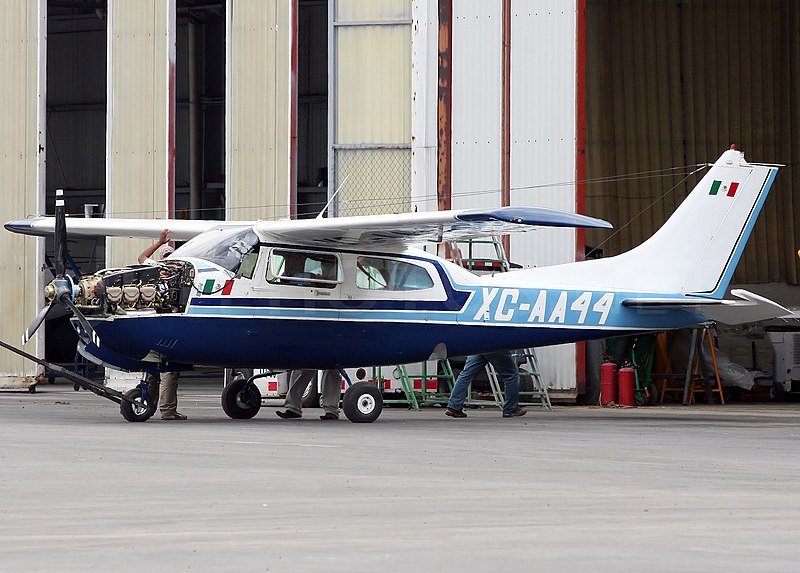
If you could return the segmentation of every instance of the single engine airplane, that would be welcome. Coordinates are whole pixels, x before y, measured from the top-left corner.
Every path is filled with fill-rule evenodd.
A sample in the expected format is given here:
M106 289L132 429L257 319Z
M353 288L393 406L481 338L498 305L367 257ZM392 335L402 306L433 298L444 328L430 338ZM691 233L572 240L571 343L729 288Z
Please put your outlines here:
M5 223L9 231L42 236L55 232L58 259L63 261L67 230L74 236L123 236L156 237L167 227L175 240L189 240L159 265L106 269L73 282L60 263L58 276L45 291L50 304L39 314L23 336L28 340L54 304L63 304L73 310L81 354L100 365L119 370L149 372L189 370L199 366L269 368L342 368L370 364L398 364L512 348L535 347L650 331L681 328L711 320L736 323L776 317L789 312L776 303L741 289L730 292L737 300L723 299L746 243L776 175L779 166L746 162L743 153L733 149L724 152L666 223L644 244L617 256L480 277L413 245L471 239L547 227L612 227L606 221L568 212L532 207L513 207L301 220L243 222L64 218L62 199L55 217L34 217ZM342 407L351 421L371 422L379 416L382 402L378 388L361 381L346 390ZM223 408L232 418L252 418L261 406L260 394L250 378L229 383L222 395ZM143 383L125 396L105 387L89 388L120 403L125 419L144 421L155 411L152 388ZM6 348L43 363L25 352L3 343Z

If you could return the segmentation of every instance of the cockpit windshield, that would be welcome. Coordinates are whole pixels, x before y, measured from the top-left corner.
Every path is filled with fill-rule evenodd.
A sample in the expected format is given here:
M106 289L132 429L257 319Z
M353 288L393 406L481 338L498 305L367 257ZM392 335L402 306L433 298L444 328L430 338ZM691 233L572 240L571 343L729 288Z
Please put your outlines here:
M209 261L230 271L236 273L245 255L257 249L260 240L250 227L245 228L211 230L192 239L176 250L172 256L177 258L182 257L192 257Z

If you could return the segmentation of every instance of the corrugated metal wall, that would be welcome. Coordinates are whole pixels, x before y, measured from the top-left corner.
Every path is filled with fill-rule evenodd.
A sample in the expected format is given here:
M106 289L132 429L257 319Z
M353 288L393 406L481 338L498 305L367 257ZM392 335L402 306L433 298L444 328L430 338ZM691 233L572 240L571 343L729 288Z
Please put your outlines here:
M452 163L451 180L453 209L495 206L501 206L502 88L502 4L500 0L470 0L454 2L452 24L452 132L451 141Z
M331 85L329 138L331 142L333 173L328 189L330 195L347 179L337 199L337 212L341 215L371 214L409 211L410 205L411 157L411 0L394 0L383 2L366 2L362 0L337 0L334 4L330 55Z
M574 1L556 0L539 0L535 2L512 2L511 65L511 205L532 205L572 211L576 209L576 189L574 184L558 185L553 184L575 180L576 152L576 6ZM544 266L575 261L576 232L572 229L544 229L534 234L510 235L510 259L526 266ZM572 391L576 386L576 346L572 344L537 349L543 377L552 389Z
M511 129L510 196L512 205L533 205L575 211L575 185L552 186L555 182L572 182L575 178L576 121L575 104L576 82L576 4L561 0L511 3ZM501 205L502 134L502 1L472 1L453 2L452 61L452 208L496 207ZM547 229L536 233L511 237L511 260L528 267L575 261L575 231L570 229ZM543 376L554 389L572 390L576 387L575 346L571 344L539 350ZM485 249L478 256L492 256Z
M44 201L43 157L38 150L44 146L43 105L45 94L44 76L40 61L39 42L44 35L45 2L0 2L0 102L0 170L3 175L3 199L0 203L0 216L3 222L42 210ZM0 324L0 338L6 341L18 341L24 328L35 316L39 309L43 282L35 270L43 259L43 242L3 231L0 235L0 249L4 255L0 259L0 303L3 309ZM18 377L35 374L37 365L3 350L0 354L0 386L13 386L21 382ZM27 351L42 355L41 330L36 344L28 344Z
M109 42L107 147L108 151L107 198L107 215L114 217L154 218L167 216L170 190L170 163L172 156L169 146L170 107L174 105L169 84L170 69L173 57L175 8L173 0L153 0L149 2L109 2ZM136 261L138 254L153 241L138 239L118 239L108 238L107 265L112 266L126 265Z
M800 131L797 117L800 101L800 7L795 0L721 0L653 2L646 0L587 0L587 175L588 179L649 171L713 161L733 142L752 161L789 164L781 170L734 277L736 283L779 282L799 283L796 251L800 243L798 202L793 199L793 189L800 181L794 173L800 157ZM610 220L618 230L602 245L606 255L617 254L643 241L660 226L696 182L696 176L682 184L683 175L587 184L586 213ZM609 232L588 232L587 243L598 244L608 238ZM661 196L676 184L674 192Z
M227 138L226 201L227 219L270 219L288 216L290 200L290 140L292 63L291 59L292 33L292 3L288 1L268 2L261 0L228 0L228 96L226 100Z

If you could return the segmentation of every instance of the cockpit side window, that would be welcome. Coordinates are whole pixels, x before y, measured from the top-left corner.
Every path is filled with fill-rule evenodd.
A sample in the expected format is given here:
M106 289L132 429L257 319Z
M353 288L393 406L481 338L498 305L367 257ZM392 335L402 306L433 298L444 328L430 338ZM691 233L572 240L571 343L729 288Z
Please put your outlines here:
M424 290L434 287L434 282L427 270L420 266L404 261L379 257L359 256L357 261L356 286L361 289L376 290L401 291Z
M312 286L318 288L335 288L341 281L341 273L338 258L333 254L281 249L272 249L266 274L267 282L274 284L284 284L296 286Z
M240 267L247 256L253 254L257 257L259 239L250 227L235 229L219 229L201 234L188 242L175 251L173 257L196 257L213 263L234 273L240 272Z

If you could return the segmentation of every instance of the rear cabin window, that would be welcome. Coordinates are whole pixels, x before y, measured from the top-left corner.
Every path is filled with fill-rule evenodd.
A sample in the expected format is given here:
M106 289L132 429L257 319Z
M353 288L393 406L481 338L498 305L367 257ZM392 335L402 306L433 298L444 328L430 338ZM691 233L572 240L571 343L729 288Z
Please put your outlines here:
M434 287L433 280L425 268L408 262L378 257L360 256L357 260L356 284L358 288L372 290L405 291L424 290Z
M266 276L268 283L321 288L333 288L341 282L340 267L337 256L331 254L301 251L275 249L271 252Z

